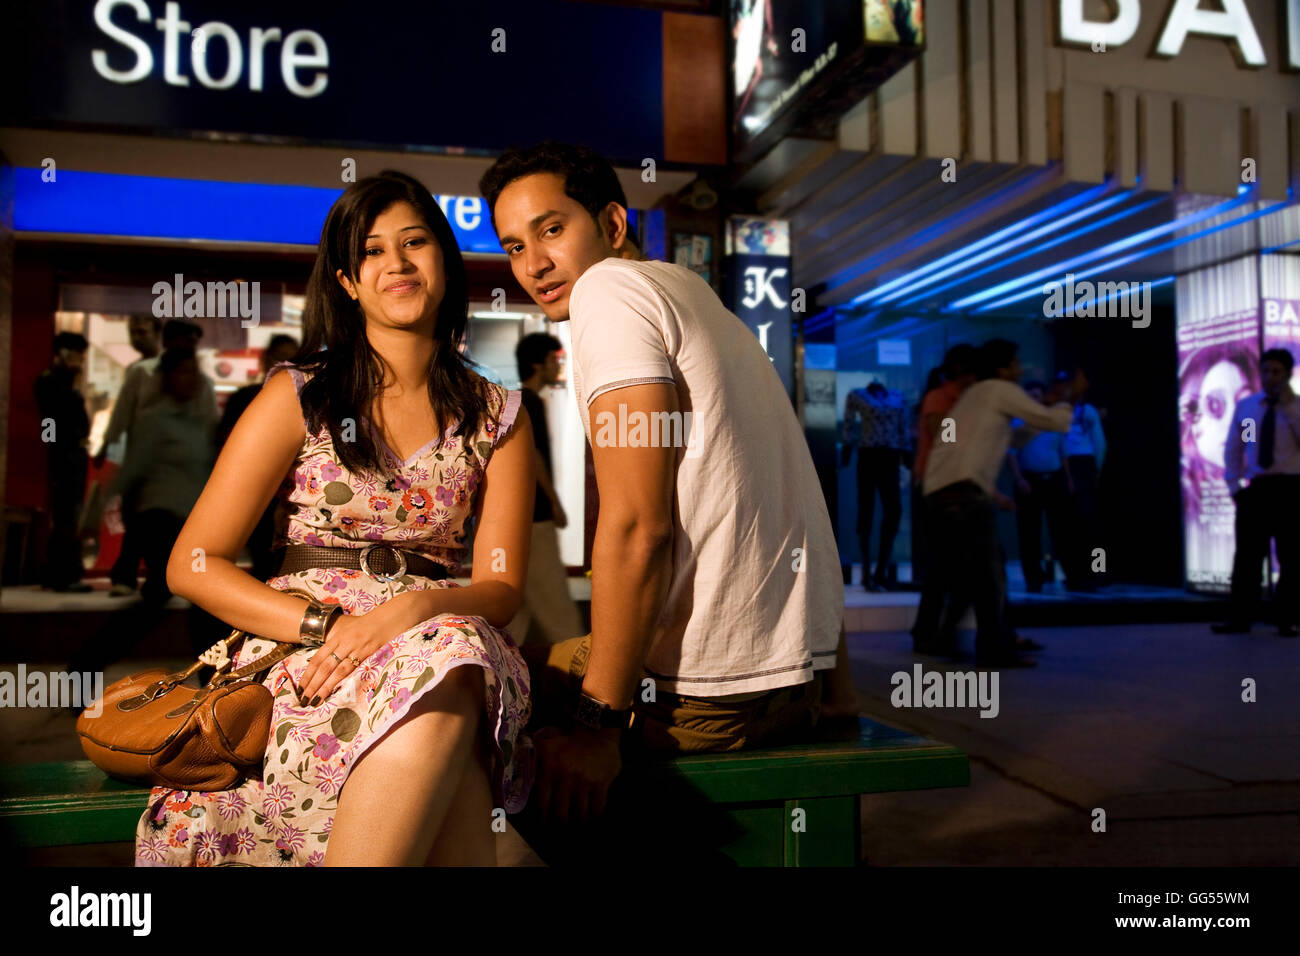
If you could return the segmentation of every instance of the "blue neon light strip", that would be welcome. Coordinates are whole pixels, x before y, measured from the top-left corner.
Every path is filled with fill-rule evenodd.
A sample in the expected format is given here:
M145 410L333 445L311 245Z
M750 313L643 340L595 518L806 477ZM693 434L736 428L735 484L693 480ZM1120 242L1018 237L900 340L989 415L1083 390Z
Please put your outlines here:
M1049 223L1006 242L985 250L972 258L958 262L950 267L927 277L907 288L895 292L879 300L879 306L896 300L912 292L917 291L987 260L1054 232L1059 229L1105 210L1131 197L1136 191L1129 189Z
M54 182L43 182L41 169L19 167L15 171L14 229L23 232L285 244L316 246L327 212L343 189L301 186L236 183L58 170ZM478 197L451 200L447 215L463 252L501 253L501 247Z
M991 265L972 273L963 275L953 281L944 284L900 302L899 306L906 306L924 298L931 297L955 287L968 284L972 281L994 272L1000 271L1013 264L1041 254L1050 249L1124 220L1168 199L1167 195L1157 195L1152 198L1109 216L1067 233L1006 259L1000 260Z
M1189 242L1218 232L1274 213L1290 205L1286 200L1270 206L1185 236L1114 259L1081 273L1073 274L1076 281L1147 258L1155 254L1166 251ZM1036 286L1025 292L995 301L975 310L977 312L986 312L1004 305L1023 300L1042 293L1041 288ZM1173 225L1180 226L1186 225L1189 220L1184 220ZM950 306L948 310L956 310Z
M980 251L1008 237L1091 201L1109 189L1109 184L1103 183L1033 215L1017 221L982 239L961 248L926 265L887 282L854 298L849 304L853 306L866 304L900 287L914 282L972 253ZM931 228L941 232L951 229L951 223L947 220ZM994 196L977 205L976 210L985 207L998 198ZM905 289L900 294L910 290Z
M899 242L889 244L829 278L826 285L828 291L839 287L883 265L927 244L931 241L980 216L987 207L1011 201L1015 196L1033 187L1037 181L1053 178L1055 173L1041 172L1027 176L1002 188L981 202L908 236ZM852 307L860 299L875 292L874 288L846 304Z
M1087 253L1002 283L951 303L944 311L958 311L996 298L1006 292L1028 285L1032 287L1027 295L1034 294L1044 279L1049 279L1072 271L1075 267L1088 264L1108 255L1138 246L1157 237L1186 227L1214 216L1223 214L1249 202L1249 198L1236 198L1214 206L1188 217L1170 222L1129 236ZM1026 296L1014 296L999 302L1015 301Z

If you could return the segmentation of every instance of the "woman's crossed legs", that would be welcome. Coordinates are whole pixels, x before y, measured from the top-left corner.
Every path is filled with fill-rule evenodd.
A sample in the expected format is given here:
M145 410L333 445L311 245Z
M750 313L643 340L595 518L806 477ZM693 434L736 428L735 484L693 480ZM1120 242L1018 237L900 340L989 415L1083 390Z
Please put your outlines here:
M390 730L355 762L341 792L325 858L326 866L459 865L495 865L495 846L491 827L493 799L480 727L484 724L485 686L483 670L474 665L457 665Z

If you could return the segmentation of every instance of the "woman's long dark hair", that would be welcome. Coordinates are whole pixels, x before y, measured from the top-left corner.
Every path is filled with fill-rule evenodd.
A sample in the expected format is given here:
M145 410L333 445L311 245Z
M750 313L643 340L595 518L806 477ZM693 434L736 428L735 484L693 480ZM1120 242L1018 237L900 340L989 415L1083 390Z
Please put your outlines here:
M395 203L406 201L418 210L441 249L446 288L436 317L434 351L428 371L428 392L440 435L458 421L457 435L469 439L489 413L482 378L473 372L460 350L468 319L468 281L464 262L449 223L427 188L411 176L387 170L352 184L333 205L326 218L306 295L303 343L292 363L314 375L300 391L304 414L311 433L326 425L341 463L350 471L368 470L391 473L370 430L360 426L360 418L369 411L385 377L381 358L372 350L365 333L365 321L358 302L352 300L336 277L337 269L356 283L364 256L367 235L377 217ZM349 419L356 424L354 440L343 440L343 422Z

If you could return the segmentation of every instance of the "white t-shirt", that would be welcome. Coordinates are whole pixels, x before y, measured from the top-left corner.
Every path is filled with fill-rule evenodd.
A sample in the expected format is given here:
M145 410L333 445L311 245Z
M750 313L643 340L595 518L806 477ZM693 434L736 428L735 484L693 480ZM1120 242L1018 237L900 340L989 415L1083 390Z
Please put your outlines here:
M606 391L656 381L676 385L679 409L692 415L681 419L684 442L668 431L669 443L678 444L673 573L666 602L651 643L644 670L660 689L688 696L721 697L801 684L834 664L844 605L840 560L828 512L808 446L780 377L756 337L696 273L672 263L608 259L590 268L576 281L570 299L573 380L589 442L594 439L589 404ZM663 443L665 423L643 431L625 413L595 423L595 441Z
M972 385L964 391L950 413L953 441L945 441L946 425L942 424L932 444L924 476L923 491L927 495L960 481L971 481L991 495L1011 439L1011 420L1017 418L1038 429L1062 433L1067 432L1072 421L1072 409L1067 403L1048 408L1032 398L1014 382L998 379L988 379Z

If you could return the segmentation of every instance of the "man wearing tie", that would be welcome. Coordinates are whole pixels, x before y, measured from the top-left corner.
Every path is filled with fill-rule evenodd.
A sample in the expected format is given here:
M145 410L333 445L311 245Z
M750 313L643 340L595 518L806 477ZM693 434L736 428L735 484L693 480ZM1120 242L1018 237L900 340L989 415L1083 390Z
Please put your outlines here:
M1249 633L1260 594L1261 564L1268 552L1269 540L1275 538L1280 569L1274 604L1280 637L1295 637L1300 616L1300 580L1300 441L1300 400L1289 385L1295 359L1287 349L1277 348L1266 351L1261 358L1262 392L1244 398L1237 404L1225 447L1225 478L1236 505L1235 531L1236 545L1232 578L1229 621L1212 627L1215 634Z

